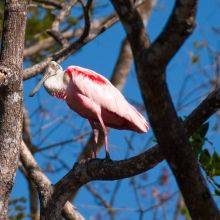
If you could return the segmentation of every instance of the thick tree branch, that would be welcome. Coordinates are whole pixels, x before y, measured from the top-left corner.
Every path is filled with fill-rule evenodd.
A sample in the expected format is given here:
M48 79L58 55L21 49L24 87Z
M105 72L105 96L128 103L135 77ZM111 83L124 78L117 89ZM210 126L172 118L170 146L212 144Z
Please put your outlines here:
M20 154L20 159L23 165L21 170L25 175L29 185L30 199L30 205L31 217L33 220L37 220L40 218L39 214L38 205L38 193L41 199L41 203L46 203L53 188L49 180L40 169L31 153L32 152L38 152L36 148L32 145L30 133L30 119L28 113L26 109L24 109L23 114L24 114L23 127L23 141ZM67 203L64 208L62 214L65 219L70 220L83 220L83 217L75 209L70 203ZM54 146L47 146L47 149ZM66 142L70 143L70 140ZM37 192L37 198L35 197Z
M50 197L51 192L53 191L53 187L50 181L47 177L41 170L31 153L24 142L22 142L20 155L20 159L24 168L26 172L26 173L30 179L35 185L38 192L40 196L41 202L41 206L42 206L47 203L47 201ZM71 203L67 202L64 207L63 210L62 216L66 218L64 219L73 220L84 220L84 219L78 211L74 209L74 208ZM42 209L40 210L44 210L44 209L43 206Z
M35 2L39 4L44 5L48 7L53 7L54 9L54 7L58 9L62 9L63 7L62 3L58 1L54 0L33 0L33 2Z
M99 28L97 28L95 32L90 34L86 38L82 39L80 36L79 40L76 41L66 48L59 51L46 58L45 60L25 70L23 79L26 80L34 76L38 73L43 71L51 60L54 60L58 62L58 63L64 60L69 56L75 53L82 47L89 42L93 40L99 35L116 23L118 19L114 16L110 19L108 19L102 26L101 24ZM82 32L82 34L81 36L84 34Z
M158 39L163 39L164 33L168 33L172 30L171 34L177 42L172 50L173 41L169 41L166 45L167 50L161 49L162 53L165 61L156 59L151 51L155 48L155 44L149 50L149 40L146 35L140 16L134 7L132 1L113 0L111 1L119 15L121 21L126 31L135 59L135 63L139 82L145 104L153 130L163 153L171 168L175 176L188 208L193 219L219 219L219 212L208 188L204 178L201 173L200 168L187 137L187 133L177 115L165 80L165 69L167 64L180 47L184 41L192 31L192 27L189 31L189 24L194 25L197 1L185 1L177 0L171 16L166 26L169 30L164 30ZM169 49L172 53L165 54ZM160 51L159 47L156 51ZM175 22L173 19L177 19ZM183 37L178 36L183 35Z
M54 38L50 37L49 37L45 39L42 39L38 42L24 49L24 57L27 57L32 56L38 53L43 50L47 49L53 46L56 42ZM81 28L68 30L61 32L62 38L66 41L73 38L76 38L81 36L83 31L83 28L79 27ZM110 15L105 18L97 20L93 20L91 23L91 33L97 32L96 31L97 29L104 25L107 21L113 19L111 18L116 17L116 16L115 12L114 14Z
M165 68L168 63L173 57L188 37L193 31L195 27L195 20L197 4L197 0L193 0L191 1L176 1L175 7L173 9L172 13L167 22L167 23L162 32L156 40L150 47L150 48L146 50L145 57L148 61L148 63L156 64L160 63L160 67Z
M60 211L65 203L72 195L76 193L81 186L91 181L96 180L116 180L130 177L141 173L153 168L164 159L162 154L158 145L155 146L144 152L138 155L125 160L117 161L108 161L101 159L95 159L84 161L80 163L76 163L71 171L65 176L55 185L55 189L47 208L48 218L55 218L60 215ZM188 116L184 122L185 129L187 130L188 137L194 133L206 120L220 108L220 89L216 89ZM51 210L56 210L56 212L51 212ZM68 187L68 191L64 190Z
M23 92L22 77L23 56L24 42L24 37L26 21L27 7L27 2L24 0L5 0L4 15L4 21L1 45L0 62L0 70L1 80L3 77L3 85L0 85L0 219L7 219L8 199L13 185L15 173L18 165L19 154L22 130L22 105L23 97L22 90Z
M27 181L29 194L30 206L30 216L31 220L39 220L40 218L40 211L38 205L39 204L38 197L38 192L37 192L35 184L32 181L27 174L26 170L24 168L20 162L19 167L19 168L22 173L25 177Z
M38 205L39 204L38 199L38 193L35 187L35 185L31 180L30 182L27 178L28 182L29 193L30 207L30 216L31 220L39 220L40 218L40 213L39 213L40 211Z
M220 88L217 88L208 95L207 98L203 100L197 108L188 116L184 122L185 127L186 125L188 135L191 134L211 116L215 113L220 109Z

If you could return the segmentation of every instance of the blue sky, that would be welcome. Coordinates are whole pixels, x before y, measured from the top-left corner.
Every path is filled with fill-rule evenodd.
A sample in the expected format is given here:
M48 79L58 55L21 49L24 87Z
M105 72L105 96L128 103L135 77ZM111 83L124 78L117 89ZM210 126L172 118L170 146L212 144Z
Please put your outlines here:
M212 27L219 27L220 13L219 15L220 1L218 0L208 1L200 0L198 9L197 20L197 26L192 36L188 39L169 65L167 69L167 77L168 83L175 105L177 104L177 98L182 84L187 75L190 79L185 87L185 94L208 80L200 74L198 64L191 64L190 54L199 55L201 64L210 76L213 74L209 56L204 48L198 50L194 48L195 42L200 43L207 42L212 49L216 51L220 49L219 36L213 33ZM66 104L48 95L43 88L35 98L28 97L28 94L40 77L25 82L25 104L31 114L41 102L48 111L43 117L35 116L32 119L32 133L36 133L41 123L45 128L41 134L36 135L32 141L36 144L41 143L43 138L49 134L55 126L60 123L59 119L64 115L69 115L62 125L55 130L41 145L42 147L55 142L68 139L80 133L80 129L86 131L90 130L89 124L67 108ZM77 65L92 69L104 75L105 77L110 78L119 52L121 42L125 35L124 31L120 23L117 24L93 41L84 47L76 54L74 54L61 64L65 68L70 65ZM163 28L172 9L174 2L173 0L159 0L157 5L152 15L147 28L151 41L154 41ZM105 209L98 206L87 190L81 189L75 201L75 205L87 219L94 219L89 217L100 211L105 214ZM129 137L132 133L124 131L111 130L109 137L111 157L115 160L124 158L126 150L126 144L125 137ZM127 99L142 103L142 99L139 90L134 67L132 68L125 87L123 93ZM134 195L129 186L129 180L125 180L119 192L115 207L127 207L129 210L135 206L134 199ZM76 156L81 149L82 145L73 143L55 151L61 155L61 157L71 168L76 159ZM147 141L152 135L152 131L145 135L137 135L133 142L134 150L131 155L137 154L148 147L153 145L146 146ZM27 183L18 171L12 197L27 196ZM197 90L193 95L186 98L186 103L195 99L199 100L178 112L182 116L187 115L199 101L209 89ZM155 181L160 173L162 167L168 166L163 162L154 169L147 173L150 178L149 182ZM218 146L220 142L219 137L217 133L210 132L210 139L213 143L210 149L215 148L220 151ZM120 219L137 219L137 213L131 210L129 211L123 211L120 215ZM63 171L52 175L47 175L54 184L67 172ZM47 160L44 155L38 154L36 158L39 164L43 167L47 164ZM168 191L173 192L177 189L175 183L171 178ZM115 182L106 182L104 183L110 191L114 186ZM148 207L152 201L147 200L142 202L144 207ZM147 212L144 219L148 219L152 217L152 212ZM111 5L107 10L101 13L106 13L112 10ZM168 206L168 210L172 210L172 203ZM99 155L99 157L104 157L103 151ZM110 194L105 194L104 197L108 198ZM95 183L95 187L99 187L99 183ZM152 186L146 191L150 193ZM53 167L57 168L59 167L56 163ZM53 151L46 153L53 155Z

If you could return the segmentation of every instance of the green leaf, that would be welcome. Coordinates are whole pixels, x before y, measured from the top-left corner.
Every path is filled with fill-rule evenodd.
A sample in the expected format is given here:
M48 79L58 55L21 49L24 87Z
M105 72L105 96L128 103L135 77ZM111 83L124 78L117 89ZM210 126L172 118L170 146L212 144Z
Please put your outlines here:
M206 167L210 164L211 158L209 151L206 149L204 149L201 153L199 159L199 161L203 167Z
M191 60L192 64L194 64L198 62L200 58L198 55L191 55Z
M213 168L212 175L213 176L220 176L220 170L218 169Z
M212 159L213 167L214 165L215 169L220 170L220 155L217 155L219 154L215 151L213 154Z
M211 158L212 171L211 174L213 176L220 176L220 157L216 151L215 150Z
M193 46L195 49L200 49L204 47L204 44L203 43L198 41L194 41Z
M201 137L205 137L208 131L209 127L209 123L207 123L209 122L205 123L199 128L197 132L199 133Z
M201 153L199 157L199 161L202 167L205 171L208 176L214 181L212 178L212 177L216 176L220 176L220 157L218 153L215 151L211 156L207 149L204 149Z
M208 131L209 125L209 123L205 123L198 129L197 130L189 139L190 142L193 148L195 154L197 158L198 158L202 150L204 143L206 140L206 138L205 137Z
M185 216L185 220L191 220L191 218L188 210L186 206L185 205L181 207L180 210L181 215Z
M36 35L38 35L42 38L49 37L45 34L43 35L39 35L39 34L44 32L51 27L52 23L54 19L54 15L52 14L50 10L40 11L39 9L35 9L30 15L27 20L26 39L27 41L32 40L33 40Z
M220 196L220 190L216 189L215 190L215 195Z
M67 19L67 22L72 25L73 25L77 24L78 20L73 16L69 16Z

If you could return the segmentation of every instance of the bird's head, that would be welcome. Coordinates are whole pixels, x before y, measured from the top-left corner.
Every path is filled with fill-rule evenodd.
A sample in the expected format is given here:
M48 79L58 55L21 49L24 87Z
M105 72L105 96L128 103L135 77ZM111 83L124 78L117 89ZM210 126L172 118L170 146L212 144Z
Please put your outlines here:
M39 90L41 86L45 83L46 80L53 76L55 76L59 74L63 73L63 70L61 66L57 63L55 61L51 61L48 65L44 73L42 78L39 82L30 93L29 96L33 97Z

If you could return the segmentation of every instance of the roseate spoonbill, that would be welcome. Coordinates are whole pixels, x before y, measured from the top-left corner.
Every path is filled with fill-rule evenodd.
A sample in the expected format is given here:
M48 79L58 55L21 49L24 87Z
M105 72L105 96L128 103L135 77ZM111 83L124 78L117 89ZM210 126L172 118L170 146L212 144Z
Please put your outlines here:
M94 141L97 144L100 127L103 131L104 135L106 158L110 159L109 154L107 132L106 127L109 127L119 129L131 130L140 133L145 133L149 128L148 124L143 116L130 104L126 100L119 90L112 85L110 81L103 76L91 70L76 66L69 66L64 72L60 65L54 61L51 61L48 65L43 77L30 94L31 97L39 90L42 84L43 84L49 94L58 98L65 100L69 107L83 117L87 118L93 130ZM93 149L95 158L96 156L96 149Z

